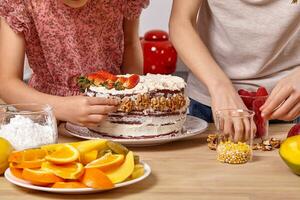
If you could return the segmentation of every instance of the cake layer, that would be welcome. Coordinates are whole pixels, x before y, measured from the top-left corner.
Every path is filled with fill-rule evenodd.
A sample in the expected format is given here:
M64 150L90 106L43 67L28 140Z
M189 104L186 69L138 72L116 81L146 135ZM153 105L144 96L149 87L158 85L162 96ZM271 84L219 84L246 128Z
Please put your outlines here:
M186 114L184 113L181 114L164 116L147 116L133 115L129 115L125 117L116 115L109 116L108 119L111 123L130 124L134 124L157 125L173 124L186 118Z
M183 125L186 119L186 115L178 115L180 116L164 117L139 117L142 118L137 120L142 123L137 124L127 123L123 121L120 123L114 123L110 121L105 121L100 124L97 128L88 128L94 131L99 133L116 137L134 137L153 136L169 134L174 133L181 131Z

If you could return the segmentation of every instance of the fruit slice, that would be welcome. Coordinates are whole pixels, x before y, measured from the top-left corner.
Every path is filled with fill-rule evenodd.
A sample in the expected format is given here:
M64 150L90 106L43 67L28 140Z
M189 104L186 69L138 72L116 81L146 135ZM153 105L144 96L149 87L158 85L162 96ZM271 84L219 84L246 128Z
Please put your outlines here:
M107 145L114 153L126 155L129 151L126 147L119 143L118 143L111 141L107 141Z
M133 74L135 75L131 75L128 79L123 85L125 88L130 89L134 88L138 83L139 83L140 79L139 75Z
M268 96L268 92L267 92L266 88L262 87L260 87L257 89L256 96Z
M69 144L62 144L57 150L53 152L49 155L46 156L45 159L53 163L58 164L63 164L70 163L74 161L78 160L79 157L79 153L77 149L71 145Z
M88 168L90 169L86 169L84 174L81 180L82 182L82 183L91 188L100 189L110 189L114 187L114 185L111 180L107 177L105 173L103 173L100 169L92 168Z
M87 186L82 183L78 182L74 182L76 181L72 182L57 182L52 185L52 188L67 188L65 189L70 188L87 188Z
M25 180L29 181L34 184L43 186L51 184L56 182L60 182L64 180L58 177L52 173L41 169L27 169L27 168L23 170L22 174L22 178Z
M134 166L134 170L130 177L130 179L136 179L144 175L145 172L144 167L143 165L139 164L138 164Z
M50 144L48 145L44 145L40 147L41 149L47 151L48 154L54 153L53 152L58 150L63 144Z
M73 143L69 143L73 146L82 154L93 151L94 150L101 151L101 150L106 148L107 147L106 142L107 144L107 140L103 139L96 139L94 140L88 140L80 142Z
M85 166L85 168L97 168L103 171L105 171L117 168L119 166L123 163L124 159L124 155L122 154L116 154L106 153L106 154L98 159L93 161Z
M52 173L59 177L63 178L64 179L68 179L75 180L81 177L84 172L84 169L82 164L80 163L72 163L61 165L56 165L50 162L44 162L42 165L42 169L44 170Z
M126 77L120 76L122 77L118 77L116 81L116 83L121 83L122 85L129 79Z
M114 170L106 172L106 174L109 178L114 184L122 182L128 178L132 173L134 170L134 159L133 152L130 151L126 156L126 158L123 164L118 168Z
M105 80L109 80L115 82L117 79L118 78L114 75L106 71L101 70L101 71L96 72L96 73L98 76L99 77Z
M261 138L265 136L267 132L266 121L261 115L260 107L265 103L265 99L258 98L253 101L253 111L255 112L254 121L256 125L257 129L256 133L256 137Z
M47 151L42 149L28 149L30 150L18 151L12 152L8 159L12 164L15 168L29 168L33 169L36 168L40 168L42 163L46 160L44 159L47 154Z
M252 104L254 100L254 96L253 98L251 92L247 91L243 89L239 89L241 90L238 90L238 92L242 99L246 107L250 110L252 110Z
M85 165L97 159L98 153L98 151L96 150L94 150L83 154L80 158L80 162Z
M297 136L295 135L300 135L300 123L295 125L290 129L290 130L287 136L288 137Z
M88 80L92 82L97 78L98 78L98 75L95 73L91 73L93 74L89 74L87 77Z
M9 167L11 172L14 176L18 178L23 179L22 175L23 169L17 168L16 168L10 163Z
M115 84L116 83L110 80L108 80L104 82L103 85L106 89L110 89L109 90L114 88Z
M242 89L239 89L238 92L239 95L245 96L249 96L250 98L251 94L251 93L246 90Z
M295 174L300 175L300 135L295 136L291 137L290 137L285 140L281 145L279 152L280 155L285 162Z
M97 86L99 86L105 83L105 80L101 78L98 77L94 79L93 84Z

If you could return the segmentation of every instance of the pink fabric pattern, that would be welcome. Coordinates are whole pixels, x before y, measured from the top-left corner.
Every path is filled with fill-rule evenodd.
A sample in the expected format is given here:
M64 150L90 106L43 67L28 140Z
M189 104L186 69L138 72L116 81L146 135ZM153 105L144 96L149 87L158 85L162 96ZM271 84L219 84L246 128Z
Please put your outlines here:
M124 48L123 22L124 18L131 19L138 18L143 8L148 5L149 0L88 0L87 4L80 8L72 8L64 4L59 0L0 0L0 16L4 18L9 25L15 32L23 34L26 42L26 53L28 57L29 63L33 71L33 75L29 83L29 85L41 92L54 95L65 96L75 95L79 94L79 89L76 84L75 80L80 74L84 74L99 70L106 70L112 73L116 74L120 73Z

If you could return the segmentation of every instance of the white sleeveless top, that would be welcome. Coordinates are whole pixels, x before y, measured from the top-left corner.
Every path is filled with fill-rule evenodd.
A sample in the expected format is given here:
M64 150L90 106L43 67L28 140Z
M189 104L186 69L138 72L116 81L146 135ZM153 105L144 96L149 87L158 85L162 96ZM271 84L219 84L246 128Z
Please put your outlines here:
M246 89L264 85L270 91L278 81L300 66L300 3L296 4L291 4L292 0L204 0L198 19L199 34L210 51L215 60L232 81L237 89L242 88ZM210 105L210 96L206 87L193 74L189 74L187 92L190 97L206 105Z

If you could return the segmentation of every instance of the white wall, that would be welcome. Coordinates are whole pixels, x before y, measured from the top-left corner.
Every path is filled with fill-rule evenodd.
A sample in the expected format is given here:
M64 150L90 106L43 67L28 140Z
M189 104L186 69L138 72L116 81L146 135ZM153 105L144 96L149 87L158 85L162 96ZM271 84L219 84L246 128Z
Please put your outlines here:
M142 35L147 31L153 29L161 29L167 31L168 31L168 23L171 10L172 2L172 0L150 0L150 5L143 12L141 16L140 31L140 35Z
M141 16L140 23L140 35L142 36L146 32L152 29L160 29L164 30L168 32L168 24L172 6L172 0L150 0L150 5L143 12ZM179 60L178 59L177 67L177 71L185 71L187 70L183 63Z

